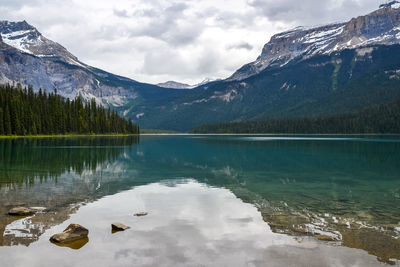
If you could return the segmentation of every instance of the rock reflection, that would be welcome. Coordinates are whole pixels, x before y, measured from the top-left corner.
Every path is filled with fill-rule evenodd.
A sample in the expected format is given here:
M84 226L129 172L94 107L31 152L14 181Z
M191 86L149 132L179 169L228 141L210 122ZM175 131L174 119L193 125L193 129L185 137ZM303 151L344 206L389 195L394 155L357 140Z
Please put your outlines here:
M76 250L80 249L84 246L89 242L89 238L85 237L87 238L84 238L70 242L66 243L59 243L51 241L50 242L55 245L61 247L67 247Z

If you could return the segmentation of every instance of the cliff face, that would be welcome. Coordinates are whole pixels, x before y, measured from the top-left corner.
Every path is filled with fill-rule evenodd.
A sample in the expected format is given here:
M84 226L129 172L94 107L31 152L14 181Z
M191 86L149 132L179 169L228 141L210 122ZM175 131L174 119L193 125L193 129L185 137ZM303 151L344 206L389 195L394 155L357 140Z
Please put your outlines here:
M340 49L351 48L357 46L377 44L394 44L400 42L400 9L394 9L390 7L384 7L368 15L354 18L347 23L343 30L342 34L338 37L337 44Z
M364 46L383 44L393 44L400 43L400 8L393 8L389 6L384 7L365 16L361 16L353 19L346 23L333 24L314 28L309 28L299 27L289 31L274 35L268 43L264 47L260 56L255 61L244 66L234 73L228 80L241 80L256 74L269 67L279 67L284 65L295 59L305 59L317 54L328 54L346 49L353 49Z
M344 30L341 36L345 41L346 38L350 39L357 36L359 37L362 36L366 38L372 38L381 34L389 32L399 26L400 26L400 9L394 9L390 7L384 7L368 15L355 18L351 19L344 28Z

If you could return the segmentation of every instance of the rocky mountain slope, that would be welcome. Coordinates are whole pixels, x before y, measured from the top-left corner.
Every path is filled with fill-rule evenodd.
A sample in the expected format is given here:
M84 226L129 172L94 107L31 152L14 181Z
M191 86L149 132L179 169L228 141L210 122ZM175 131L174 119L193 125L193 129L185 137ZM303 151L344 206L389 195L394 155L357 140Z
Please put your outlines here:
M115 107L122 106L135 101L143 101L147 99L163 98L178 94L173 90L166 90L153 85L141 83L124 77L118 76L84 64L76 57L66 50L63 46L44 37L37 29L30 25L26 21L16 22L0 21L0 28L1 37L0 44L0 83L19 83L25 86L32 85L36 91L41 88L51 91L56 88L61 95L65 97L73 98L80 95L87 99L95 98L98 103Z
M368 15L355 18L345 23L340 23L311 28L298 27L292 30L274 35L268 43L264 47L260 56L255 61L244 66L234 73L228 80L240 80L256 74L269 67L281 67L298 58L306 59L317 54L329 54L347 49L353 49L370 45L384 44L385 45L397 44L400 40L400 9L394 8L390 6L384 6Z

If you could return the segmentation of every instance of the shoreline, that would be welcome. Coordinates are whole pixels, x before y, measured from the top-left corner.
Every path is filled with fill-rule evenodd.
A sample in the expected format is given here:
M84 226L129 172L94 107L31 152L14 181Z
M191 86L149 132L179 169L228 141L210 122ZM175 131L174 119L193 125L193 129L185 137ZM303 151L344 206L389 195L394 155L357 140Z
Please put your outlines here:
M276 134L272 133L266 133L262 134L258 133L184 133L152 132L142 132L138 134L52 134L30 135L0 135L0 139L12 139L35 138L67 138L90 137L116 137L139 136L251 136L258 137L256 136L281 137L303 137L305 136L338 137L342 136L343 137L347 136L352 137L371 137L376 136L389 137L391 136L400 137L400 134L381 134L377 133L361 134L294 134L280 133Z
M198 135L221 136L400 136L400 133L348 133L350 134L342 133L309 133L311 134L303 133L196 133L186 132L178 133L180 132L174 133L163 132L155 133L145 132L141 132L140 135L194 135L194 136Z
M50 134L46 135L0 135L0 139L8 139L27 138L56 138L75 137L119 137L136 136L140 136L140 134L53 134L54 135Z

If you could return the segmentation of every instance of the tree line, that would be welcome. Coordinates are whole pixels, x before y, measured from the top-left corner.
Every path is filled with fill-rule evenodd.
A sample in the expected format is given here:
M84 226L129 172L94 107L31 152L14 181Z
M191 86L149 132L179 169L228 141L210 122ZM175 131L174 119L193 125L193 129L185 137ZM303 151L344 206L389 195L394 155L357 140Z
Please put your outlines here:
M272 119L257 121L252 121L214 124L205 125L194 128L191 132L196 133L279 133L302 134L363 134L374 133L379 134L400 133L400 101L387 104L375 105L355 113L321 117L312 117L281 119Z
M56 91L49 93L41 89L36 94L31 86L23 88L21 85L14 86L8 85L0 85L0 135L27 135L50 134L139 134L139 127L130 120L120 116L113 110L107 109L96 104L95 99L85 103L80 95L73 100L63 98Z

